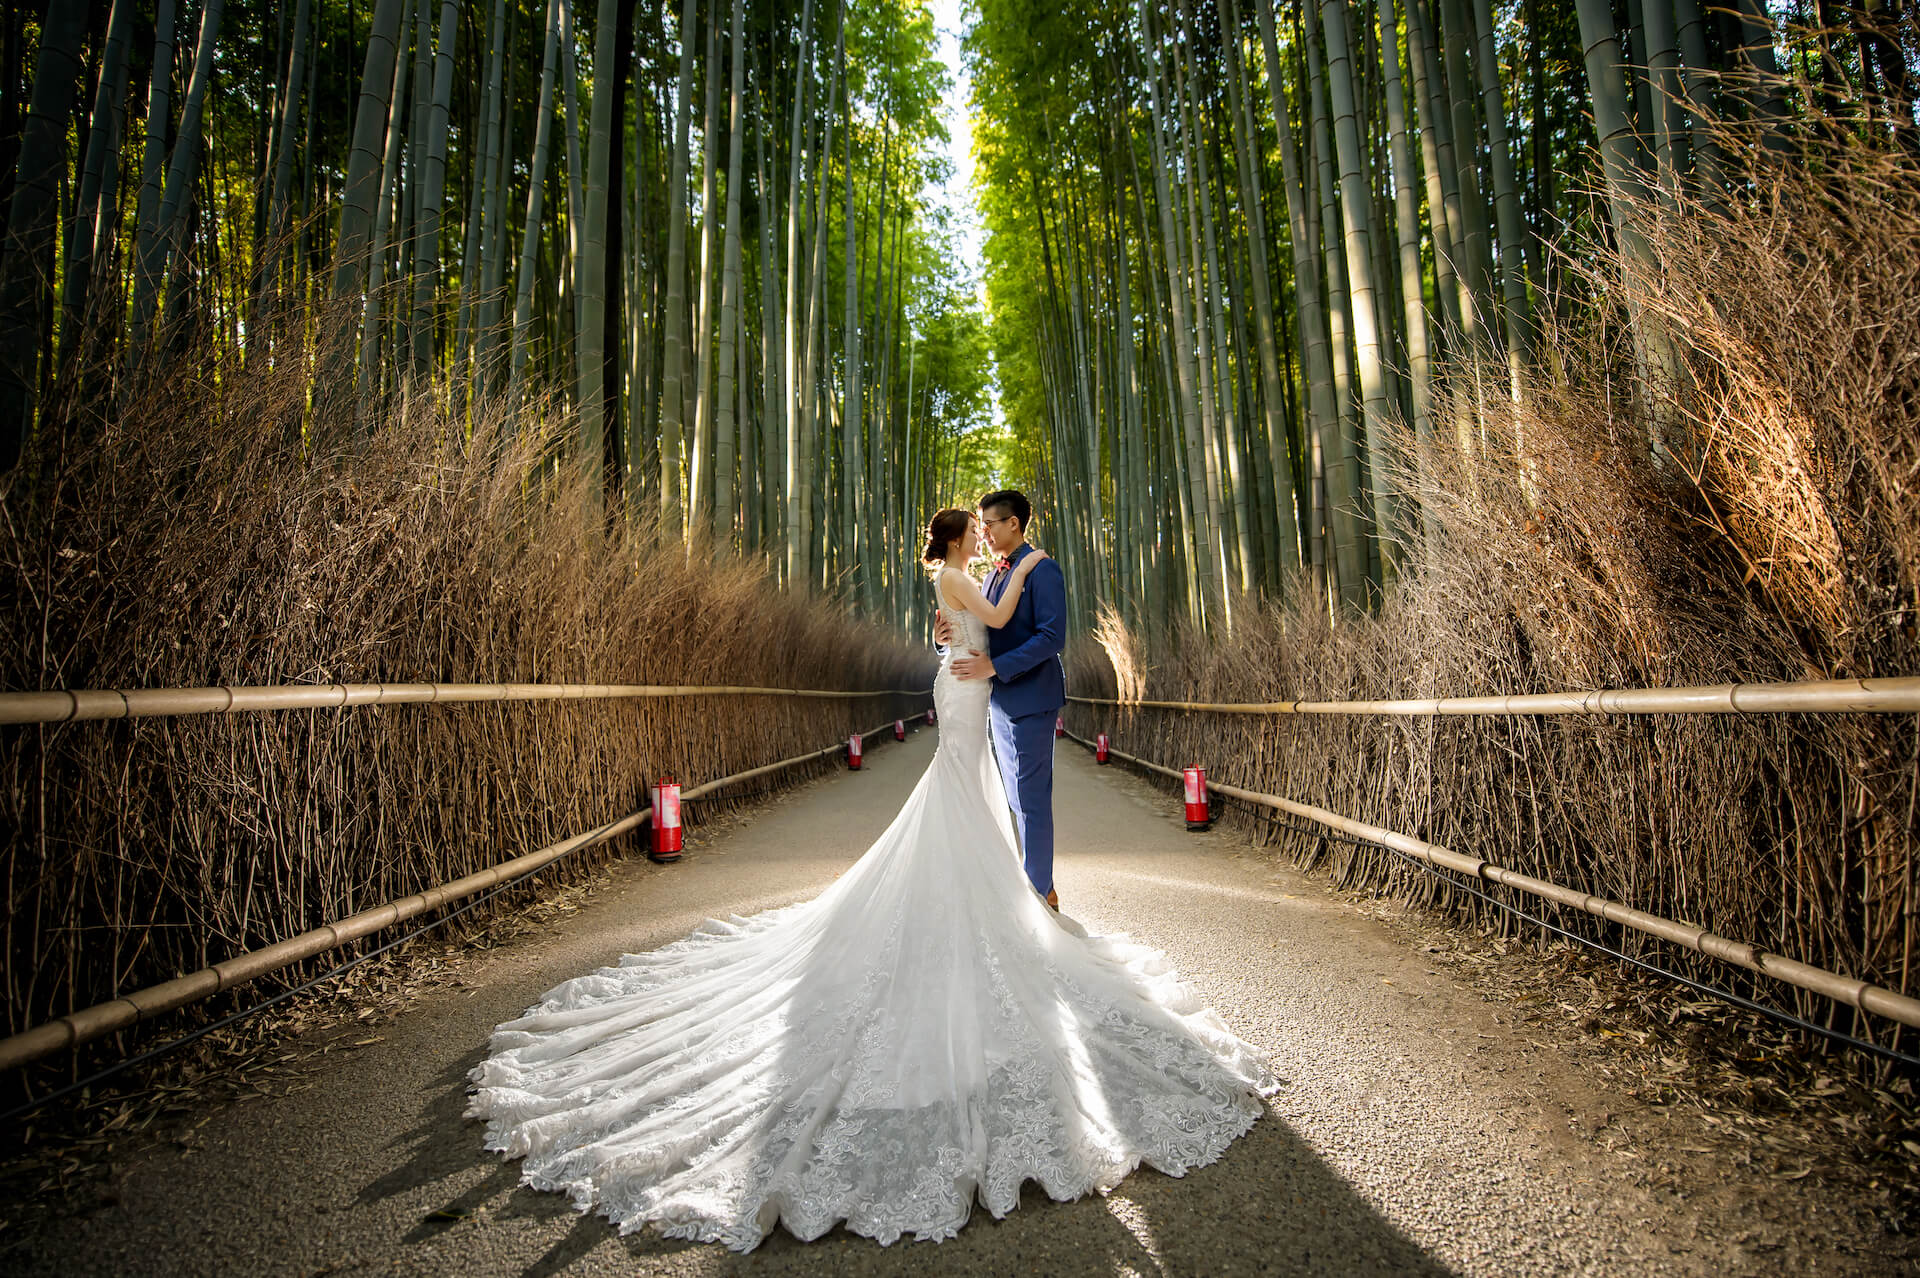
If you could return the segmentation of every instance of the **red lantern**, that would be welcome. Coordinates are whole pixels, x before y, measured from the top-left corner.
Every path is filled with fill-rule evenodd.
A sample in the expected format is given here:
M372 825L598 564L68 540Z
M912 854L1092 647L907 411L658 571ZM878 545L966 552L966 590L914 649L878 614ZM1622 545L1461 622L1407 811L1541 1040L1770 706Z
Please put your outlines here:
M1210 819L1205 768L1196 766L1184 769L1185 804L1186 828L1190 831L1204 831L1210 824Z
M862 737L859 733L855 733L848 739L848 766L850 770L860 770L862 762L862 750L863 742Z
M1056 717L1056 738L1064 738L1066 734L1063 717Z
M682 858L683 838L681 815L680 786L671 776L664 776L652 788L652 846L649 856L656 863L672 863Z
M1108 734L1101 733L1097 735L1095 757L1098 764L1104 765L1109 763L1110 745Z
M904 741L906 738L906 731L903 720L896 720L894 727L894 734L896 741Z

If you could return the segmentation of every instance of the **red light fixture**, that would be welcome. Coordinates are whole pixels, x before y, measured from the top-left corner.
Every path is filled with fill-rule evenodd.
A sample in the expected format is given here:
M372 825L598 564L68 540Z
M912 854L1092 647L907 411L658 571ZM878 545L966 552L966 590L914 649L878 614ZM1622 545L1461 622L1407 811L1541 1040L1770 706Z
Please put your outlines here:
M649 858L657 863L670 863L679 861L683 854L680 785L670 776L662 776L652 788L652 837Z
M1193 766L1184 768L1185 809L1186 828L1190 831L1204 831L1210 826L1210 817L1206 773L1203 767Z

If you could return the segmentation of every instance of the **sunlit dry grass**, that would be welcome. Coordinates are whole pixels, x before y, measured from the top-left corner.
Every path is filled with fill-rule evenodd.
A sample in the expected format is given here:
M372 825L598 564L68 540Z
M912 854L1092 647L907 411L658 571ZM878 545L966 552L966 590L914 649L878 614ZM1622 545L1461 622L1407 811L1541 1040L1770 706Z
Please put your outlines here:
M533 403L509 419L493 405L476 414L471 438L432 396L395 404L372 437L325 445L300 443L299 423L311 422L306 362L291 358L274 370L210 366L204 359L129 402L84 445L46 447L40 476L4 494L0 567L10 599L0 687L19 689L391 681L731 684L867 689L927 686L931 658L833 606L779 592L757 563L654 544L642 521L588 519L581 486L553 462L564 426ZM668 772L691 784L825 745L925 702L732 697L563 703L376 707L12 728L0 735L0 807L8 890L4 985L8 1026L20 1028L473 871L643 807L649 780ZM634 850L631 838L574 856L561 878ZM762 781L783 786L825 764Z
M1310 603L1243 609L1229 638L1128 636L1114 621L1072 656L1075 691L1191 700L1362 699L1920 674L1915 625L1920 593L1920 181L1911 156L1842 142L1809 143L1789 157L1754 151L1743 192L1721 213L1651 199L1642 211L1656 258L1651 272L1584 248L1600 310L1546 334L1537 380L1519 404L1505 398L1502 371L1452 367L1439 421L1469 415L1471 449L1445 428L1402 468L1438 531L1409 539L1406 574L1375 614L1329 623ZM1916 961L1916 724L1911 716L1829 715L1478 719L1253 718L1080 708L1074 722L1164 763L1204 762L1219 779L1313 803L1912 993L1920 989ZM1265 840L1340 880L1470 909L1473 903L1382 854L1287 831L1258 814L1245 817ZM1622 323L1635 311L1674 345L1683 377L1647 388ZM1763 980L1758 993L1850 1031L1890 1042L1894 1028ZM1657 946L1582 918L1576 926L1636 952ZM1660 957L1745 986L1738 973L1666 952ZM1664 458L1649 448L1657 424L1671 446Z

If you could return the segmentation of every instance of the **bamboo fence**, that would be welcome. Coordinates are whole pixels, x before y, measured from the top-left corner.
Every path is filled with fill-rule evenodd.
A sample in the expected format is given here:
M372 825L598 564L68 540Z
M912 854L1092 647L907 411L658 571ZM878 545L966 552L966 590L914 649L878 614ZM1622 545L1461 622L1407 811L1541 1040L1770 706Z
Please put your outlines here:
M82 1009L0 1040L0 1070L16 1069L64 1049L77 1046L362 939L427 912L467 898L507 881L524 877L572 853L640 827L652 817L651 806L582 833L434 888L375 906L270 945L254 949L180 977ZM737 772L682 791L681 803L695 801L740 782L834 755L847 747L843 741L828 747ZM859 734L864 739L886 732L893 720ZM812 690L792 690L792 695L806 695Z
M713 696L776 696L800 698L847 699L926 695L926 690L886 689L856 691L732 685L561 684L504 683L351 683L110 690L58 690L0 693L0 724L30 724L373 705L525 702L543 700L595 700Z
M1665 688L1629 688L1514 695L1374 700L1287 700L1263 702L1221 702L1069 697L1070 702L1128 708L1257 715L1303 714L1411 717L1505 715L1826 713L1859 712L1886 713L1920 713L1920 676L1774 683L1747 683Z
M1527 875L1437 844L1349 818L1315 806L1209 779L1208 791L1293 815L1398 851L1432 866L1517 890L1572 908L1798 987L1866 1012L1886 1017L1905 1025L1920 1028L1920 1000L1710 932L1706 929L1642 911L1615 901ZM1183 772L1108 746L1109 756L1178 780ZM1092 750L1093 743L1069 731L1069 738Z

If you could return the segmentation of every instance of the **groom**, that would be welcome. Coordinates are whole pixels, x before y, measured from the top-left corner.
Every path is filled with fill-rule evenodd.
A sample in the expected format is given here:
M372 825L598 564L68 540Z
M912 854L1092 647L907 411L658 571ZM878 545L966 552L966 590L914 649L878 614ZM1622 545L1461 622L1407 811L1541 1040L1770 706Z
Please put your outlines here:
M972 652L954 659L951 669L959 679L991 678L990 717L994 749L1003 777L1029 880L1055 910L1059 908L1053 881L1053 827L1052 804L1054 718L1065 703L1065 680L1061 661L1066 625L1065 575L1056 560L1046 558L1030 574L1010 620L1000 630L989 629L989 654ZM1025 540L1032 512L1028 498L1016 490L1001 490L982 497L978 514L996 562L983 590L988 602L998 604L1014 567L1034 550ZM949 643L950 630L943 615L936 623L935 642Z

